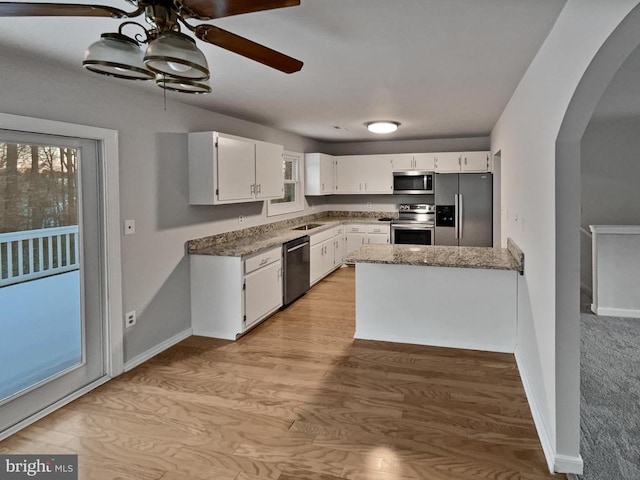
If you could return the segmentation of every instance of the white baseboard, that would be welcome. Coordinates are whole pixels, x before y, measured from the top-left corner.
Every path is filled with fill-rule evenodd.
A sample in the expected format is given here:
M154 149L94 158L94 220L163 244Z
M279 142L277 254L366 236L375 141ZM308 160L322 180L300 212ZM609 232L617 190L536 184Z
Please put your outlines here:
M53 404L39 411L35 414L1 432L0 433L0 441L14 434L59 409L107 382L111 379L109 376L105 376L76 391Z
M129 371L160 353L164 351L192 335L192 328L188 328L150 349L138 355L124 364L124 372Z
M516 347L515 357L518 368L537 432L550 472L565 473L569 476L571 474L582 474L583 470L583 461L581 456L573 457L557 454L553 445L551 437L544 421L526 369L525 369L517 348Z
M354 337L355 339L379 341L385 341L389 342L431 346L438 347L443 347L461 349L486 351L502 353L514 353L514 347L510 344L486 344L440 340L431 338L420 338L398 335L386 335L383 339L377 335L356 330Z
M576 457L568 456L560 454L555 454L554 468L556 472L558 472L576 475L583 473L583 458L579 455Z
M592 311L598 315L618 317L635 318L640 318L640 310L634 309L621 309L615 308L597 307L594 303L591 306Z

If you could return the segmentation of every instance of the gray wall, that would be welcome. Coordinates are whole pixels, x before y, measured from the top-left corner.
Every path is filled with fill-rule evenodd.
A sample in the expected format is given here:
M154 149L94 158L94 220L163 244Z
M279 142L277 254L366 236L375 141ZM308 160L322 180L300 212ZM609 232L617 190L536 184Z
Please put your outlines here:
M632 118L593 120L588 126L581 143L581 200L582 204L581 227L589 231L589 225L600 224L640 225L640 189L638 185L640 178L640 117ZM581 237L581 282L584 289L591 291L591 238L582 232Z
M435 152L460 151L486 151L490 149L490 136L484 136L482 137L448 138L440 139L405 140L384 140L363 142L321 143L322 152L334 155L356 155L379 154L408 153Z
M138 324L125 332L125 362L190 327L190 290L188 257L184 254L186 240L239 228L238 215L245 215L243 228L287 217L267 217L263 203L252 203L217 207L188 205L187 144L186 132L214 130L282 144L292 151L310 151L318 149L315 142L291 134L175 102L176 94L170 94L165 112L161 93L156 95L118 80L102 78L85 71L70 72L47 64L39 59L27 59L19 53L3 49L3 67L0 71L0 84L3 88L0 103L1 112L113 129L119 131L120 187L120 203L121 219L136 219L136 234L121 238L122 253L123 303L124 311L137 310Z

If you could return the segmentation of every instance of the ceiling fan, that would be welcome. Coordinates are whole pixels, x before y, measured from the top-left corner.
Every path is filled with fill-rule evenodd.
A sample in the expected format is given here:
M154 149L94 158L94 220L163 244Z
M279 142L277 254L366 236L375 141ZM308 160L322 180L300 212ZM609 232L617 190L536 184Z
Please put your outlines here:
M299 71L303 67L303 62L245 38L209 24L192 25L188 20L204 21L236 15L299 5L301 0L127 0L135 9L130 12L106 5L17 2L0 2L0 17L51 16L104 17L119 19L128 19L144 15L148 27L136 22L127 20L120 25L117 33L103 33L101 38L87 49L83 63L84 67L94 72L114 77L135 80L155 80L157 85L166 89L186 93L209 93L211 89L207 81L211 75L204 55L197 47L193 38L181 32L181 26L190 31L200 40L220 47L288 74ZM132 37L124 34L123 29L129 26L138 26L144 31ZM141 48L141 44L147 44L145 52Z

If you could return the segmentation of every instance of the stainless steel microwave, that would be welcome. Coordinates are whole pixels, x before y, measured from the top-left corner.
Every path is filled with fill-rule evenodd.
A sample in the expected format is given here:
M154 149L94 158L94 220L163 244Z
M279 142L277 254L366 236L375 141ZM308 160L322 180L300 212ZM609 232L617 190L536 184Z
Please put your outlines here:
M393 173L393 194L434 194L434 176L433 172L421 171L398 171Z

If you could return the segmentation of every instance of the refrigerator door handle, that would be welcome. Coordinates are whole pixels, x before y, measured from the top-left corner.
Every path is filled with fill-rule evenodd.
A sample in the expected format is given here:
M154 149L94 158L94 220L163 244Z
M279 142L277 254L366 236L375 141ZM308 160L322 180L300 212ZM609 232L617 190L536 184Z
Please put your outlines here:
M462 239L463 235L463 196L462 194L458 194L459 198L458 205L459 203L458 218L459 216L458 225L459 238Z
M459 225L458 221L459 215L459 207L458 194L454 194L454 224L455 238L458 239L459 237Z

